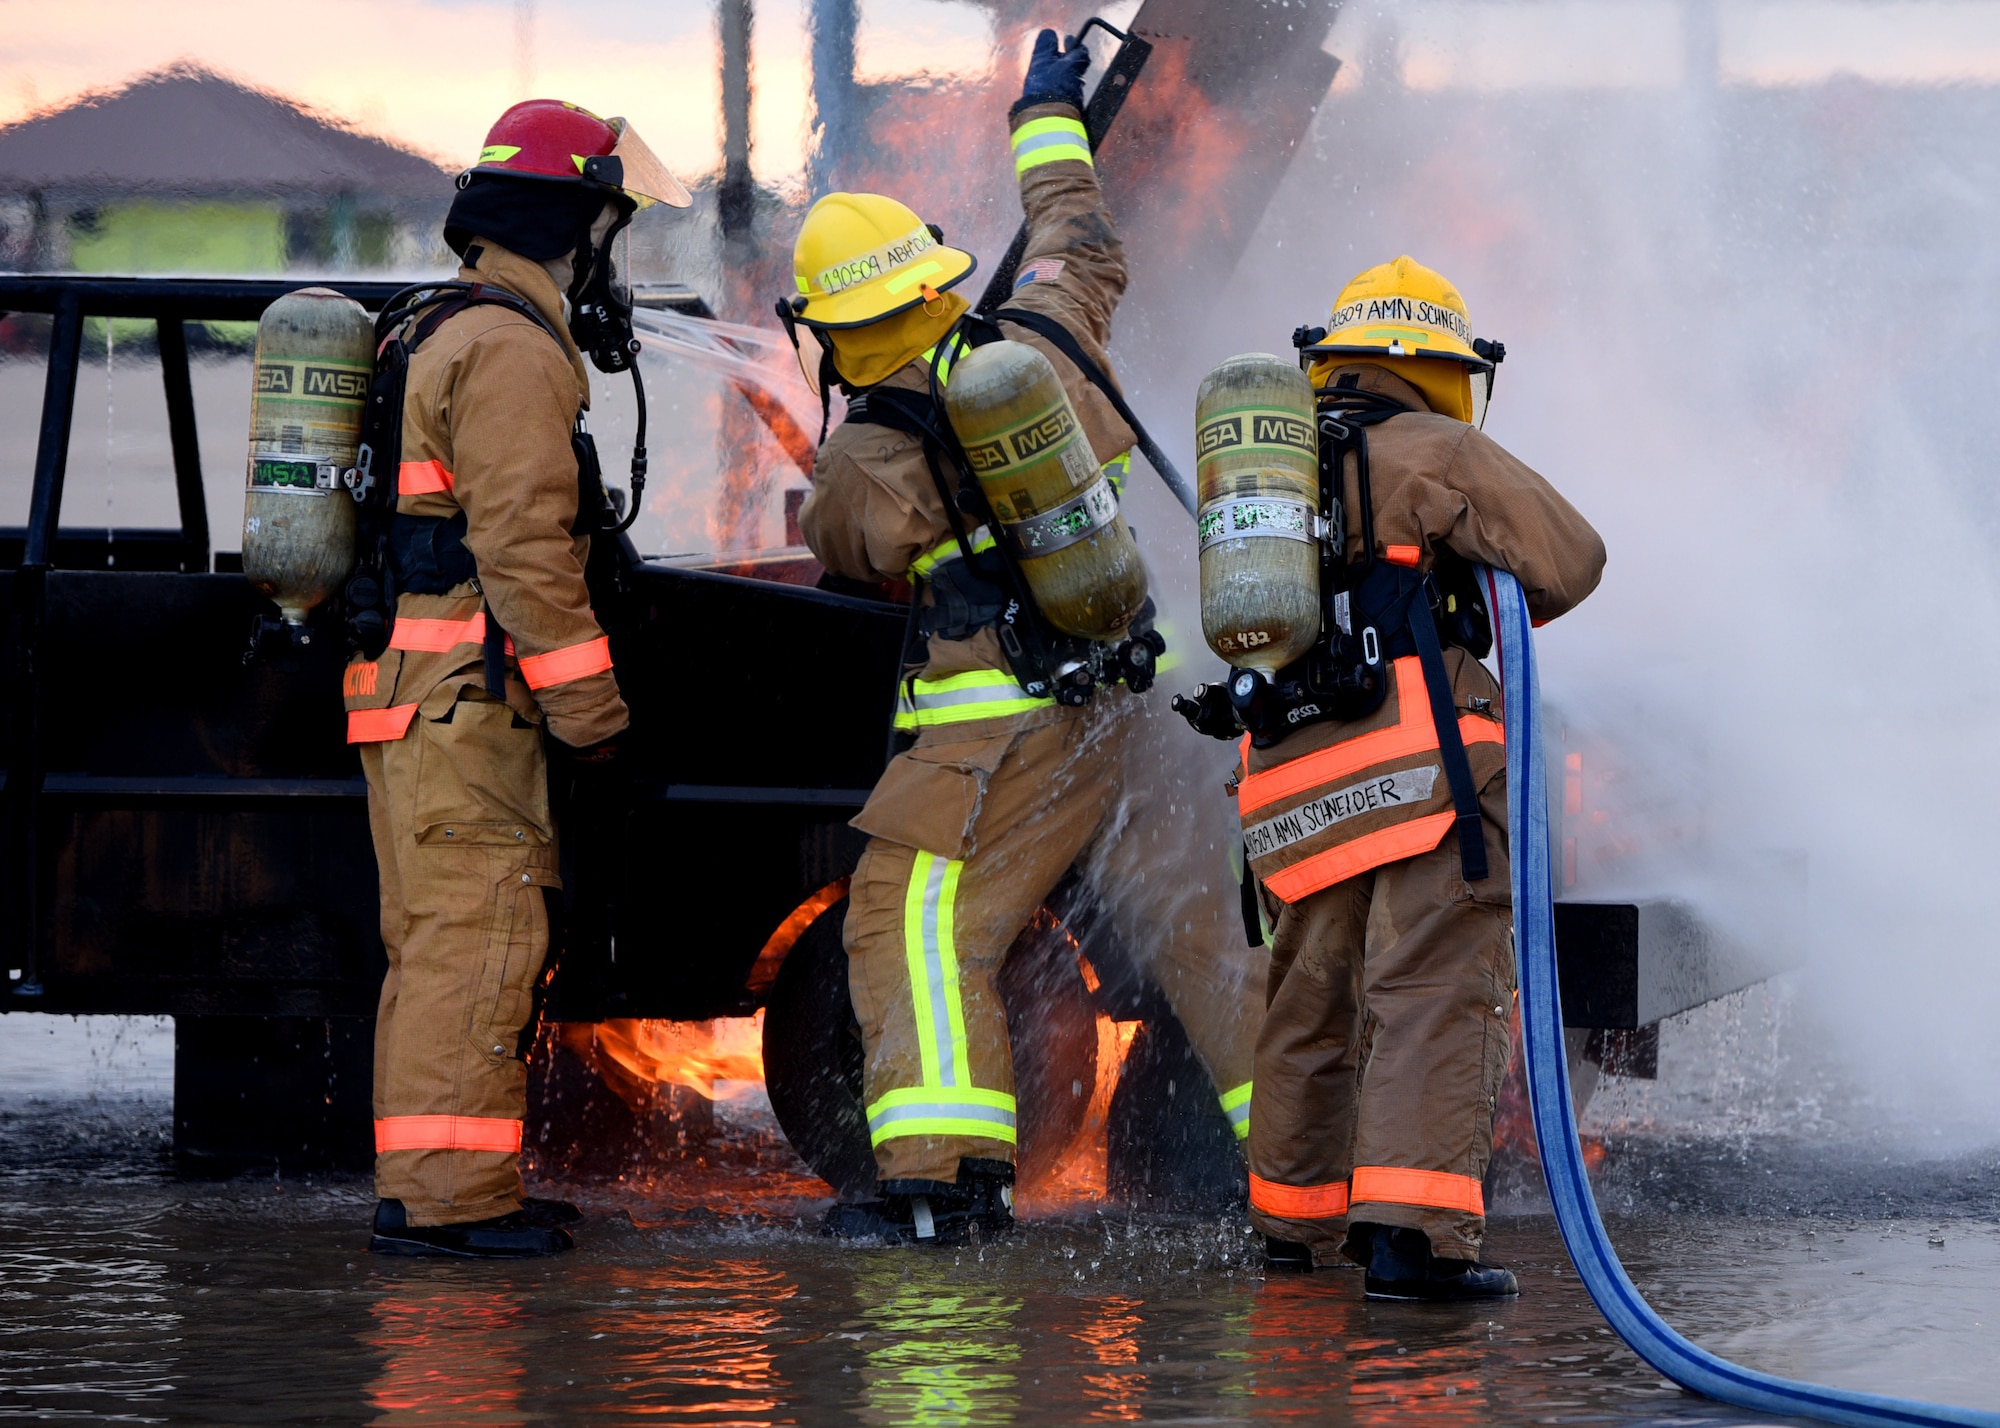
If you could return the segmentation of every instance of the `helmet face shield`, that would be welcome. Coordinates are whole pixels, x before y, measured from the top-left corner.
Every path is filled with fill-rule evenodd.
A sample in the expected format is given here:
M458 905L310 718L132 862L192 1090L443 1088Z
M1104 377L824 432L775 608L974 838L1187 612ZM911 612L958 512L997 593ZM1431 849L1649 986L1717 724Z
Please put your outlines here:
M830 353L829 339L814 328L798 320L792 300L780 299L776 305L777 315L795 351L807 386L818 397L825 397L821 375Z
M657 202L679 208L691 206L691 195L624 118L613 117L606 121L617 135L610 158L616 161L620 172L614 181L640 209Z
M1472 407L1470 424L1482 430L1490 396L1494 373L1490 369L1484 372L1476 371L1470 374L1471 407Z

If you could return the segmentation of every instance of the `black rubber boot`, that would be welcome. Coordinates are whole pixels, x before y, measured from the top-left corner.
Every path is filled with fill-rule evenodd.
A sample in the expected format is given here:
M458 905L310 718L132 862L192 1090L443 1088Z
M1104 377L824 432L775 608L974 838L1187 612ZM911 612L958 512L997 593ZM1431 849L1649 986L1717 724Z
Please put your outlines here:
M574 1238L560 1226L535 1223L524 1210L480 1221L438 1226L410 1226L402 1203L397 1200L379 1200L376 1210L370 1248L373 1252L396 1255L483 1258L525 1258L557 1254L574 1248Z
M1421 1231L1376 1225L1370 1227L1373 1232L1364 1282L1366 1299L1425 1302L1453 1302L1510 1298L1520 1293L1516 1279L1510 1270L1432 1255L1429 1240Z
M524 1198L521 1212L530 1224L543 1228L562 1227L580 1222L583 1217L582 1212L573 1204L567 1201L528 1196Z
M1265 1267L1267 1271L1294 1272L1310 1272L1315 1268L1312 1253L1309 1247L1301 1243L1264 1235L1263 1239Z
M1013 1166L998 1161L962 1160L958 1181L896 1180L881 1182L881 1194L872 1200L837 1204L830 1209L822 1226L825 1235L852 1240L873 1240L891 1244L952 1245L968 1243L975 1234L984 1241L1010 1234L1014 1226L1012 1207Z

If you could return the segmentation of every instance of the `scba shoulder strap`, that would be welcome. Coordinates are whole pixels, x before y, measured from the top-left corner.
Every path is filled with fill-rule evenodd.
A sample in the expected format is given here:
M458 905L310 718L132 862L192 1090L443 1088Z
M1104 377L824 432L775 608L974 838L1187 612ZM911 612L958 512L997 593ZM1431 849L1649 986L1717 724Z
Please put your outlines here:
M916 437L968 576L974 573L991 581L1000 596L994 627L1018 683L1033 698L1058 697L1054 660L1046 628L1020 574L1005 551L995 547L991 567L974 550L962 513L961 501L976 490L951 426L932 396L904 389L877 387L851 399L847 419L865 421ZM941 452L948 456L960 478L959 490L954 493L938 460Z

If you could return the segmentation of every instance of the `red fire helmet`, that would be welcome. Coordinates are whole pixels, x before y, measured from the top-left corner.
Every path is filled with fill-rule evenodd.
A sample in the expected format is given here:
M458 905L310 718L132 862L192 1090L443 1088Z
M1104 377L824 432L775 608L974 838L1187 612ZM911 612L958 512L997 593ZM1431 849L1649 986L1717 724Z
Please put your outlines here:
M587 184L621 192L640 209L656 201L683 208L692 202L687 191L624 119L602 118L574 104L549 98L519 102L504 112L489 131L477 163L470 172Z

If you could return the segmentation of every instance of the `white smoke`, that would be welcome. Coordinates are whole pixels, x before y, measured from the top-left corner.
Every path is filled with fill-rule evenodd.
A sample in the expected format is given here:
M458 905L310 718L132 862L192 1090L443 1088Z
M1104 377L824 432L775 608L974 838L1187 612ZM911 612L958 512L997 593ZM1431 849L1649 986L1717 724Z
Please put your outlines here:
M1199 374L1233 352L1282 350L1294 325L1321 320L1350 275L1405 251L1446 273L1464 292L1478 332L1509 344L1487 431L1553 481L1602 531L1611 555L1603 586L1583 607L1541 633L1546 699L1578 735L1611 748L1617 779L1595 795L1627 857L1580 867L1575 893L1692 896L1724 924L1761 898L1755 853L1801 851L1807 859L1806 966L1781 983L1767 1031L1785 1042L1758 1090L1769 1106L1825 1106L1842 1126L1897 1129L1939 1147L1992 1143L2000 1129L2000 940L1989 905L2000 757L1985 734L1996 676L1981 654L2000 614L1991 548L2000 520L1990 481L2000 266L1991 255L1993 85L1823 79L1777 88L1740 81L1740 50L1766 6L1640 5L1685 47L1652 66L1597 57L1578 70L1523 45L1566 43L1549 4L1483 5L1484 58L1453 61L1434 5L1349 6L1327 47L1349 62L1233 279L1210 306L1183 292L1171 314L1154 294L1146 325L1182 324L1186 368L1142 405L1183 458ZM1152 558L1185 588L1193 565L1165 548L1184 535L1164 509L1148 518ZM1711 1052L1742 1032L1740 1008L1706 1015ZM1616 49L1617 37L1597 24L1579 44ZM1827 5L1868 34L1851 13L1897 6Z

